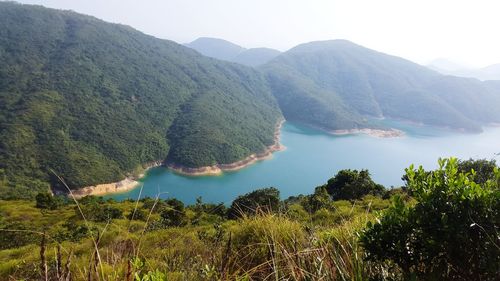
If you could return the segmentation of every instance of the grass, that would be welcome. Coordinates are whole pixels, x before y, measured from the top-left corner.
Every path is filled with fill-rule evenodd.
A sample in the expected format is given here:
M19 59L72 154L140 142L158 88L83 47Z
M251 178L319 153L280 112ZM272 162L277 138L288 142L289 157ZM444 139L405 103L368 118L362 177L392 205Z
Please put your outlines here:
M93 231L77 241L65 240L59 243L55 237L66 221L83 224L75 213L79 210L73 205L66 206L56 211L39 211L31 201L0 201L0 213L4 221L16 220L31 224L31 229L46 230L45 258L48 270L49 280L57 280L57 247L61 247L60 263L65 264L68 259L72 280L132 280L133 274L146 279L161 275L158 280L363 280L368 271L363 261L363 253L357 243L357 231L374 217L370 206L376 205L382 210L388 202L379 198L368 197L354 203L343 201L333 202L331 208L318 210L315 214L309 214L299 205L290 205L285 212L273 213L259 211L256 215L246 216L237 220L215 219L209 214L197 215L193 209L188 209L186 213L190 221L186 226L148 230L148 225L159 219L159 213L149 210L146 221L122 219L116 219L106 222L86 222ZM23 279L40 279L42 266L40 262L40 234L36 240L23 247L0 250L0 280ZM142 208L142 202L126 202L109 204L124 211L124 217Z

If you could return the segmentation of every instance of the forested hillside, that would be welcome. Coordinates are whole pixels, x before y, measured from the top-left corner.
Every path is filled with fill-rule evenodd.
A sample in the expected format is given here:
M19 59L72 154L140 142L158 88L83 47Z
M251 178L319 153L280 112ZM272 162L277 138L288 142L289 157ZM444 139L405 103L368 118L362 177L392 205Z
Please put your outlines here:
M126 26L106 23L93 17L80 15L73 12L48 9L41 7L2 2L0 8L0 189L3 194L29 196L32 192L59 182L51 171L63 177L71 188L121 180L127 173L140 170L142 164L165 159L190 167L232 162L262 150L273 141L273 134L276 123L281 117L280 111L261 74L250 68L205 57L190 49L170 41L157 39Z
M363 127L370 127L369 122L365 121L362 116L399 118L421 123L471 131L480 131L483 124L500 121L500 88L495 82L482 82L472 79L444 76L424 67L406 60L374 51L344 40L334 40L302 44L282 54L260 68L267 76L274 93L286 118L330 130Z

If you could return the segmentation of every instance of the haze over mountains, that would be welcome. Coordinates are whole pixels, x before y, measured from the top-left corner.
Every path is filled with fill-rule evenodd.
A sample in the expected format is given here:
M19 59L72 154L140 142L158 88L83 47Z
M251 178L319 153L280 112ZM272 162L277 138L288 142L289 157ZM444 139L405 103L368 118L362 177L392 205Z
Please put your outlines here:
M500 80L500 64L494 64L481 68L473 68L461 65L445 59L437 59L429 63L428 67L443 74L448 75L463 77L476 78L483 81L492 80Z
M286 118L321 127L330 130L372 126L362 116L399 118L421 123L479 132L482 124L500 121L500 112L496 109L500 103L500 89L498 81L482 82L477 80L442 75L436 72L407 60L374 51L344 40L334 40L302 44L288 51L261 67L270 82L274 95L277 99Z
M495 106L500 104L499 89L496 82L482 82L475 80L442 75L437 72L407 60L368 49L345 40L330 40L313 42L302 44L280 54L257 68L265 74L287 120L299 122L329 130L349 129L373 127L370 117L377 118L387 117L407 120L468 131L481 131L482 124L500 121L500 115ZM226 59L244 48L224 40L209 38L201 38L192 42L200 53ZM449 67L453 67L449 61Z
M184 45L195 50L206 56L242 64L255 67L266 63L280 54L280 51L268 48L254 48L248 49L222 39L202 37Z
M282 118L327 130L337 130L379 127L370 121L374 118L388 117L479 133L483 125L500 122L500 81L481 81L444 75L404 59L377 52L344 40L321 41L302 44L284 53L266 49L247 49L223 40L202 38L185 46L143 34L127 26L107 23L95 18L71 12L5 2L0 2L0 160L0 175L5 179L0 184L0 191L24 188L35 190L60 183L52 171L63 177L71 188L116 181L133 172L139 173L142 165L155 161L163 161L193 168L234 162L261 151L273 143L276 123Z

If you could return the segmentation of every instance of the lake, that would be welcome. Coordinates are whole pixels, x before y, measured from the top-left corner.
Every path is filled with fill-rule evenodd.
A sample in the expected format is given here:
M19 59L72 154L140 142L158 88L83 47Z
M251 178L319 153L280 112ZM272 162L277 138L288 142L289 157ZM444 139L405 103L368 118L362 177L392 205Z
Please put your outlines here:
M500 150L500 127L485 128L482 134L464 134L434 127L422 126L390 120L382 120L384 124L404 131L407 135L397 138L378 138L365 135L357 135L335 136L313 129L288 122L282 127L281 142L286 146L286 150L274 153L272 159L262 161L235 172L227 172L219 176L209 176L193 177L178 175L162 167L151 169L141 181L143 185L142 196L154 197L160 192L162 198L174 197L188 204L194 203L197 197L201 196L204 202L220 203L230 204L235 197L260 188L273 186L280 189L282 199L292 195L313 193L315 187L324 183L342 169L368 169L376 182L384 185L388 188L402 185L401 176L410 164L422 165L428 169L437 168L437 158L453 156L463 159L475 158L498 159ZM107 196L119 200L130 198L136 199L139 195L140 187L129 192Z

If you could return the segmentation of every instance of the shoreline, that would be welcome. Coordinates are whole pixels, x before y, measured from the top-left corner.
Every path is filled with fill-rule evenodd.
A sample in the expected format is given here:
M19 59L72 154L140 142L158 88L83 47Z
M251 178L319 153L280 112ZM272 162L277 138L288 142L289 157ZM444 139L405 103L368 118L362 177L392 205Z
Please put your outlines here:
M389 138L402 137L406 134L402 131L397 129L392 128L388 129L379 129L364 128L360 129L352 129L334 130L326 131L334 135L347 135L360 134L364 134L368 135L372 137L383 138Z
M284 150L285 148L280 142L280 134L282 126L285 121L284 119L279 121L275 128L274 137L274 143L266 148L263 152L257 153L252 154L245 158L241 160L232 163L226 164L218 164L210 166L205 166L197 168L193 168L185 167L181 165L173 164L167 164L166 167L176 173L187 176L215 176L220 175L224 172L232 171L236 171L263 160L270 159L273 153L275 152Z
M121 181L109 183L99 184L91 186L88 186L72 190L66 195L71 196L72 194L74 198L78 199L82 198L86 196L102 196L110 194L114 194L123 193L135 189L140 183L138 180L145 176L146 173L149 169L161 166L161 161L156 161L146 165L146 167L142 173L135 177L127 177Z
M144 177L147 171L152 168L163 166L178 174L190 176L213 176L222 174L225 171L235 171L243 168L255 163L272 157L272 153L286 149L280 142L280 130L285 121L283 118L276 126L274 134L274 143L266 148L262 153L255 153L250 155L244 159L228 164L219 164L211 166L207 166L198 168L192 168L184 167L180 165L172 164L163 165L161 161L157 161L146 165L145 171L136 177L128 177L120 181L116 182L100 184L78 188L71 191L71 194L68 193L68 197L72 195L77 199L87 196L100 196L123 193L130 191L136 188L140 183L138 180Z

